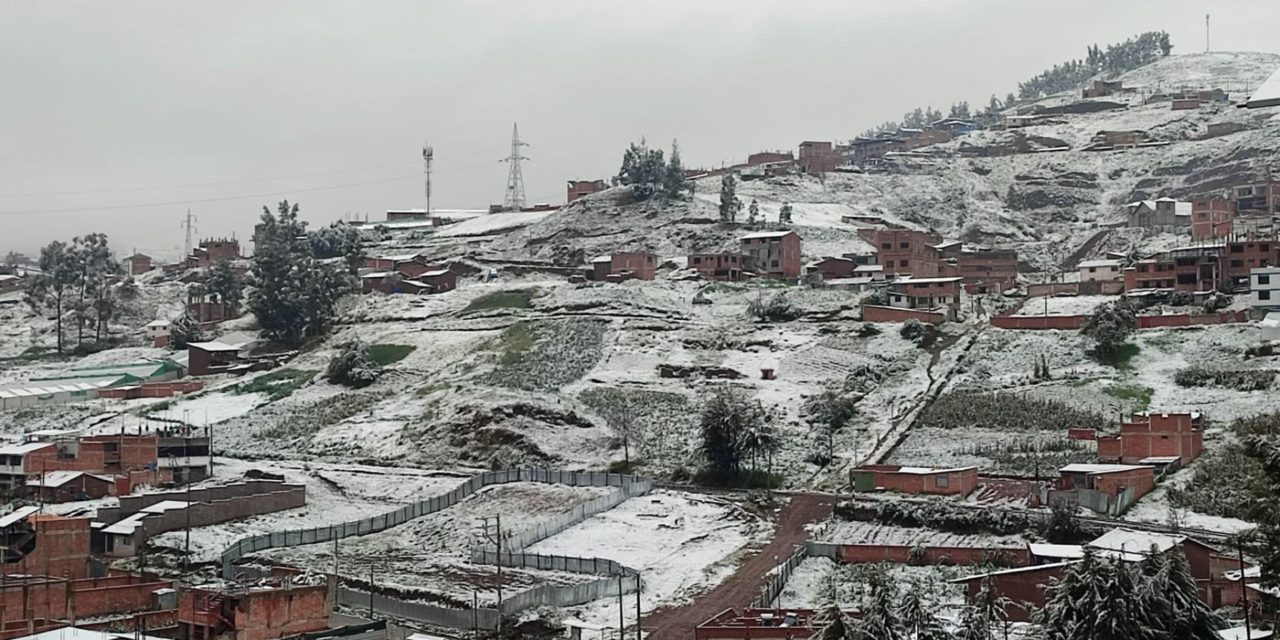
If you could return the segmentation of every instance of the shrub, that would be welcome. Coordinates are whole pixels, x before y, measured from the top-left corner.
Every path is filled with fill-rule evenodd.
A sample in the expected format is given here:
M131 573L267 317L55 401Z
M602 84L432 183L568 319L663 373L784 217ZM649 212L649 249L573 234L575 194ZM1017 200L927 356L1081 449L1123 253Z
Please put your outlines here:
M1269 389L1272 385L1275 375L1275 371L1269 370L1214 370L1199 366L1192 366L1180 370L1175 373L1174 380L1177 385L1184 387L1220 387L1234 389L1240 391L1256 391Z
M416 350L416 347L409 345L385 344L375 344L368 348L370 358L379 366L386 366L402 360Z
M380 367L371 356L369 346L360 340L354 339L337 345L337 350L330 360L325 375L326 379L334 383L354 388L362 388L373 384L381 374Z
M919 341L924 335L926 330L924 324L917 319L913 318L909 318L902 325L900 329L900 336L905 339L913 341Z
M499 291L486 294L474 299L460 312L464 314L495 309L526 309L532 306L531 302L536 290L528 289L508 291Z
M800 316L800 312L791 302L783 291L770 296L765 296L762 292L748 302L747 309L748 315L764 321L775 322L782 322L794 320Z
M1113 361L1130 334L1136 329L1136 315L1132 307L1125 300L1099 306L1081 328L1081 333L1095 342L1095 354L1100 361L1108 362Z
M923 502L879 502L873 506L852 502L840 503L835 510L835 515L847 520L875 521L882 524L910 528L927 528L954 534L969 535L983 534L1012 535L1035 529L1033 516L1023 512L962 507L944 500L930 500Z
M857 336L865 338L872 337L882 334L881 330L873 324L869 323L865 323L858 328Z

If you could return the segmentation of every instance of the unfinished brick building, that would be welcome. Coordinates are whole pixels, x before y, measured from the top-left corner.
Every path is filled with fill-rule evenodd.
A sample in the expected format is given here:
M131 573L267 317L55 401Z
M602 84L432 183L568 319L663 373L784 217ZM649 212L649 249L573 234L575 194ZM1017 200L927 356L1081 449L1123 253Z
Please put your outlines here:
M837 157L830 141L805 141L800 143L798 162L801 169L804 173L815 176L820 176L826 173L835 171L837 164Z
M602 191L608 188L608 184L603 180L571 180L567 182L566 199L566 203L572 202L588 195Z
M1233 235L1233 222L1236 211L1236 202L1220 198L1196 199L1192 203L1191 235L1193 239L1203 239L1227 237Z
M1177 458L1180 465L1185 465L1196 459L1203 450L1203 417L1197 413L1134 413L1130 420L1122 423L1118 435L1097 437L1099 461L1137 464L1153 458Z
M185 589L179 594L177 640L268 640L329 629L329 588L327 584L296 584L286 579L253 585L208 585Z
M884 267L885 275L901 274L922 277L935 277L939 275L939 256L934 246L942 242L942 236L929 232L907 229L858 229L858 235L873 246L877 251L877 262Z
M943 495L969 495L978 485L978 467L970 467L942 469L888 465L864 465L851 470L850 479L855 491L887 490L910 494Z
M749 260L757 275L769 277L798 278L802 273L801 237L793 231L772 231L748 234L740 238L740 253Z
M743 272L751 270L749 260L741 254L729 252L722 253L690 254L687 259L688 267L695 270L704 278L720 281L737 281L741 279Z

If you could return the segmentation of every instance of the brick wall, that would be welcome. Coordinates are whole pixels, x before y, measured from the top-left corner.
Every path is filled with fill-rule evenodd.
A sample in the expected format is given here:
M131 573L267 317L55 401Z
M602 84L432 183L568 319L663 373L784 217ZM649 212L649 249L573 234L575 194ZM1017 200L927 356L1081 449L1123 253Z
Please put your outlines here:
M940 324L946 320L945 313L874 305L862 305L862 318L864 322L874 322L889 323L904 322L908 319L914 318L922 322L933 324Z
M1040 569L1035 569L1013 573L994 574L988 578L994 592L1010 599L1012 603L1005 608L1009 621L1022 622L1029 620L1034 610L1043 608L1045 601L1044 588L1053 581L1062 579L1064 567L1051 565ZM975 601L981 589L983 580L973 579L966 583L966 597L969 602Z
M992 316L991 325L1004 329L1027 330L1042 330L1046 329L1067 330L1079 330L1084 324L1088 316L1078 315L1055 315L1051 316Z
M0 592L0 618L6 631L12 628L25 630L27 621L45 621L66 618L67 588L67 581L53 578L31 577L30 578L9 580ZM24 636L26 632L7 637Z
M1002 566L1026 566L1030 564L1031 558L1027 548L993 548L925 546L923 563L929 565L945 564L962 565L976 565L995 560ZM864 564L885 563L906 564L910 559L912 545L849 544L837 546L837 557L840 562L851 564Z
M19 561L8 565L11 571L16 566L19 573L77 579L88 576L90 541L90 518L67 518L45 514L29 516L27 521L35 530L35 548Z
M978 483L978 473L976 468L942 471L935 473L902 473L897 471L900 467L892 465L867 465L850 471L856 487L856 476L860 474L871 474L874 487L911 494L956 495L967 495L975 489ZM945 478L944 486L940 486L939 481L940 476Z
M254 591L232 591L225 593L223 615L232 625L230 632L236 640L267 640L322 630L328 628L328 586L318 585ZM201 611L216 592L200 589L187 589L180 593L177 619L180 625L200 627L208 623L210 618Z
M129 576L113 579L104 579L101 583L94 580L79 580L71 582L71 606L76 617L93 617L109 614L152 609L154 596L153 592L159 589L174 588L176 583L163 581L145 581Z
M1248 321L1248 313L1244 310L1204 315L1190 315L1184 314L1152 316L1138 316L1137 321L1137 328L1142 329L1166 327L1173 327L1237 323L1243 323Z
M1110 496L1114 496L1122 492L1125 488L1132 487L1134 491L1133 499L1136 500L1150 491L1154 488L1154 476L1152 468L1143 468L1127 471L1094 475L1093 489Z

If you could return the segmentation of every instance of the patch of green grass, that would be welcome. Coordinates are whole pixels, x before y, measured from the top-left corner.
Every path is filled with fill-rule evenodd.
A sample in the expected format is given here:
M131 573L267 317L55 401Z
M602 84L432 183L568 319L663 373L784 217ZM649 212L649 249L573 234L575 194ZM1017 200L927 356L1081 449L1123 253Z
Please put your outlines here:
M376 344L369 347L370 358L380 366L386 366L402 360L417 349L416 347L407 345L387 344Z
M68 358L70 354L59 354L55 347L39 346L32 346L15 356L0 358L0 360L16 362L31 362L43 360L55 360Z
M310 381L318 372L314 370L283 368L265 374L246 382L237 385L231 389L232 393L241 394L264 393L271 402L287 397Z
M521 322L508 327L498 339L497 349L500 353L499 360L501 364L509 366L519 361L522 356L536 346L537 338L531 324L526 322Z
M1145 409L1150 405L1154 391L1152 388L1134 384L1116 384L1105 387L1102 392L1117 399L1135 401L1140 405L1140 409Z
M494 309L527 309L532 307L531 302L536 290L530 289L522 289L507 291L499 291L483 295L473 300L461 313L465 314Z
M1128 371L1132 370L1131 359L1139 353L1140 349L1138 345L1131 343L1125 343L1119 347L1112 353L1103 354L1096 351L1090 351L1090 356L1096 361L1101 364L1112 367L1121 371Z

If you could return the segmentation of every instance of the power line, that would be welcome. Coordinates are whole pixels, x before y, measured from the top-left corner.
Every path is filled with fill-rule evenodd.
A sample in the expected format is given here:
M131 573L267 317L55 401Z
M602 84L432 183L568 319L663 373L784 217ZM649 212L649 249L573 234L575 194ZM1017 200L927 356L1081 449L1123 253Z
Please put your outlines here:
M0 211L0 216L15 215L69 213L114 210L204 203L273 196L331 190L411 179L421 179L421 174L416 173L383 179L308 188L300 188L231 196L159 202L54 209L32 210Z
M100 194L190 188L195 187L253 183L296 178L359 172L390 168L417 166L416 161L355 168L303 173L280 176L203 182L171 185L160 185L137 187L109 188L75 191L12 193L0 193L0 197L27 197ZM444 160L468 157L490 153L487 149L448 156Z
M285 189L274 191L230 196L116 205L105 205L34 210L0 211L0 216L66 213L118 210L152 207L196 204L281 195L321 191L392 182L411 178L420 179L422 174L412 174L380 179L333 185L305 188ZM447 173L493 166L487 162L457 167L444 171L436 171L433 173Z

